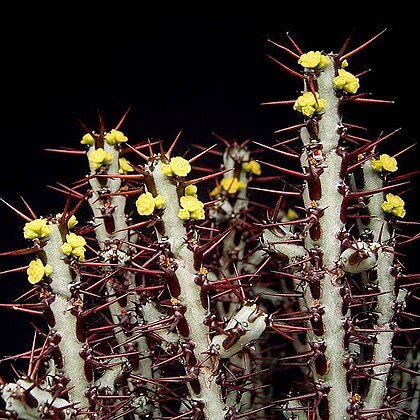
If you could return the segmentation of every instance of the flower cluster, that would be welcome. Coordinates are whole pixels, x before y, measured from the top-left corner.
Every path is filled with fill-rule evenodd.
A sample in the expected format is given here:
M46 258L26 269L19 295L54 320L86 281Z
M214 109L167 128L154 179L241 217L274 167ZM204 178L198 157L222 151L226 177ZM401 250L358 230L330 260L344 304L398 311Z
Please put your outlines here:
M124 135L124 133L115 129L112 129L111 131L105 134L105 141L110 145L116 145L125 142L129 141L128 140L127 136Z
M74 233L70 233L66 235L66 240L60 248L63 253L68 256L72 255L72 256L76 257L81 261L85 261L85 254L84 256L86 250L84 246L86 243L85 239L81 236Z
M48 225L48 221L45 219L36 219L32 221L27 223L26 223L23 230L25 239L29 239L46 238L50 235L52 231L51 226Z
M406 210L404 209L405 203L403 199L397 195L391 194L393 193L388 193L386 196L386 200L382 203L381 207L384 212L389 213L397 217L402 218L406 215Z
M234 177L226 177L221 180L220 184L213 189L210 194L212 196L216 196L220 195L223 191L227 193L228 194L235 194L240 190L244 189L246 187L246 183L242 181L239 181L238 178Z
M161 166L161 172L168 177L176 175L178 176L185 177L191 170L190 164L187 160L183 158L178 156L178 157L171 158L168 164L163 163Z
M136 201L136 207L139 214L143 216L147 216L153 213L154 209L163 209L165 206L165 198L160 194L155 197L149 192L147 192L140 195Z
M126 158L122 157L123 158L119 158L119 168L118 172L121 174L126 174L129 172L133 172L134 170L134 169L130 163Z
M322 70L328 65L330 61L329 57L323 54L319 51L310 51L307 53L302 54L297 63L305 68L309 69L318 70Z
M358 78L351 73L343 69L338 69L338 75L333 80L334 88L340 90L344 90L344 91L352 94L356 93L360 86Z
M248 162L244 162L242 165L242 169L247 172L257 175L261 175L262 171L261 169L261 165L255 160L251 160Z
M39 258L36 259L31 261L27 270L28 280L31 284L35 284L39 282L45 277L46 277L50 276L53 272L53 268L51 265L47 264L44 266L42 262Z
M109 165L112 162L113 158L113 154L109 152L105 152L103 148L99 148L92 151L88 154L88 158L90 165L91 170L96 170L100 168L105 165Z
M327 104L325 99L319 97L319 93L317 91L314 96L313 92L308 91L299 96L294 105L293 108L307 117L311 117L316 113L322 112L325 108Z
M392 157L387 154L381 154L378 159L374 159L371 161L371 165L374 170L378 172L394 172L398 170L397 164L397 160L393 157Z
M179 218L183 220L187 220L191 219L198 220L204 220L205 218L204 204L197 198L197 187L194 185L188 185L185 189L185 195L180 198L180 202L181 208L178 213Z

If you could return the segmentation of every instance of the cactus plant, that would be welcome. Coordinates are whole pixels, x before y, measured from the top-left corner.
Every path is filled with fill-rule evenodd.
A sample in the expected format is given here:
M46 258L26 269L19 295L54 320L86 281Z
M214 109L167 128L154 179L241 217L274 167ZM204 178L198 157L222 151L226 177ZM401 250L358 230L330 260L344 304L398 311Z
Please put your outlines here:
M417 414L420 388L418 366L418 274L409 274L404 268L404 252L420 237L407 232L417 224L406 210L404 198L417 169L401 170L399 161L413 146L389 153L386 144L399 135L398 130L368 138L356 132L364 128L346 120L346 107L359 105L384 106L390 101L370 97L364 90L362 74L354 73L357 54L379 38L382 32L352 50L350 37L338 52L304 51L289 34L290 47L270 40L272 47L292 61L291 66L276 56L269 56L272 62L301 83L297 97L262 103L290 107L301 121L275 130L279 137L274 144L255 140L238 141L213 132L214 146L193 145L197 152L182 151L183 134L170 141L150 139L133 143L124 130L129 110L112 127L100 112L96 127L82 121L78 148L67 146L48 150L84 160L88 175L67 185L59 183L52 188L64 196L63 205L42 216L25 200L22 207L3 201L20 220L27 247L3 252L1 257L26 257L24 266L2 272L28 279L28 289L12 303L0 303L2 307L44 319L34 325L33 340L27 351L2 359L19 365L11 378L4 378L0 391L4 403L3 418L145 419L150 418L232 419L249 418L324 419L413 418ZM282 137L295 131L293 139Z

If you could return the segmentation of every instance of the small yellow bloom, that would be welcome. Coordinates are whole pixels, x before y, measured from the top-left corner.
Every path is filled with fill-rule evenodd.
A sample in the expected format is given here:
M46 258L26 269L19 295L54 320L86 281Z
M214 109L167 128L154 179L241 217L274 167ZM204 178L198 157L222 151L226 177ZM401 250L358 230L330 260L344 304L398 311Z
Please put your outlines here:
M191 167L189 163L186 159L183 158L178 156L171 159L169 164L172 171L175 175L179 176L184 177L191 171Z
M211 196L216 196L220 195L222 189L221 185L219 185L215 187L210 193Z
M288 208L286 215L287 220L292 221L298 219L299 217L296 211L292 208Z
M197 190L197 186L195 185L188 185L185 189L185 195L195 196L196 198Z
M326 107L327 103L325 99L319 97L317 105L316 103L315 106L315 111L318 113L323 111Z
M342 61L341 64L341 68L343 69L347 68L349 64L347 60L348 59L346 59Z
M194 196L181 196L180 201L181 207L189 211L189 212L193 212L200 209L201 208L203 208L204 204Z
M376 159L372 160L371 165L374 170L378 172L386 171L389 172L394 172L398 170L397 164L397 160L387 154L381 154L379 158L380 159Z
M386 196L386 200L383 202L381 206L383 211L387 213L391 213L393 215L397 217L402 218L405 216L406 212L405 208L404 210L405 203L403 199L397 195L391 194L393 193L388 193Z
M48 225L48 221L45 219L36 219L32 221L27 223L26 223L23 230L25 239L29 239L44 238L48 237L52 233L52 228Z
M205 218L205 212L204 208L200 208L194 211L190 212L190 218L194 219L195 220L204 220Z
M50 264L46 264L44 267L44 273L46 277L50 276L53 272L54 271L52 266Z
M174 175L172 170L169 164L167 164L163 163L160 169L162 173L166 176L170 177Z
M318 92L315 93L315 96L312 92L308 91L302 94L302 95L298 97L294 104L293 108L304 115L310 117L316 113L322 112L325 108L327 104L326 99L320 98Z
M68 256L72 255L76 257L81 261L86 260L84 255L85 251L84 245L86 245L86 240L82 236L72 233L66 234L66 240L60 248L63 253Z
M96 170L100 168L101 166L110 164L111 163L113 158L113 154L111 153L106 153L103 148L99 148L94 150L88 154L88 158L90 163L90 166L92 170Z
M63 253L68 256L71 254L73 248L72 247L69 243L66 242L62 244L60 248Z
M239 181L236 177L226 177L221 180L220 184L223 189L224 190L229 194L234 194L238 192L240 190L246 187L246 185L243 181Z
M349 72L343 69L338 69L338 75L333 80L335 90L336 89L343 90L350 93L356 93L360 86L359 79Z
M80 261L84 261L85 259L85 255L84 255L86 250L85 249L83 246L79 246L72 249L71 254L76 257L78 257Z
M302 54L298 61L298 65L299 64L306 68L310 69L321 70L325 68L329 63L329 57L325 55L321 54L321 52L319 51L309 51L308 53Z
M44 266L41 260L37 258L37 259L31 261L27 270L28 280L31 284L35 284L42 280L44 276L48 276L52 274L53 270L52 266L48 264Z
M178 213L178 217L182 219L183 220L189 220L190 218L190 213L187 209L181 208Z
M159 194L154 198L154 200L156 209L163 209L165 206L165 197Z
M122 157L123 158L119 158L119 168L118 172L121 174L126 174L129 172L133 172L134 170L134 169L130 163L126 158Z
M94 143L94 138L89 132L82 137L81 144L89 145L93 145Z
M74 248L80 247L86 245L86 240L81 236L74 233L70 233L66 235L66 242L68 243Z
M301 113L305 116L310 117L315 113L316 109L314 107L310 106L305 106L300 109Z
M155 208L155 202L153 197L151 193L150 192L146 192L146 193L141 194L136 201L136 205L138 213L143 216L146 216L152 214Z
M78 224L78 221L75 215L72 215L68 221L67 224L69 230L73 228L74 226ZM60 219L62 216L61 212L56 215L56 219Z
M250 160L249 162L245 162L242 164L242 168L247 172L253 173L253 174L257 175L261 175L262 171L261 170L261 165L255 160Z
M128 138L120 131L113 129L110 132L105 135L105 139L108 144L110 145L114 145L129 141L128 140Z

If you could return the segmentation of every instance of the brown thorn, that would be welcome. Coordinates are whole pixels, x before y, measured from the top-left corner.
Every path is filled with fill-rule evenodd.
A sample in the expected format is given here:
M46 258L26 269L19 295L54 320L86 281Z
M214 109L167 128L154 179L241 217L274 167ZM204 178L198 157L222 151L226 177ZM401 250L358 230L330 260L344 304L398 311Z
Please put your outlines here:
M218 145L216 144L214 144L194 157L189 159L188 161L190 164L201 157L202 156L206 153Z
M1 198L0 197L0 201L4 203L5 204L17 214L21 217L26 221L29 222L33 220L33 219L30 218L23 213L18 210L11 205L7 202Z
M303 53L303 52L295 41L294 41L289 32L287 32L286 35L296 50L299 55L302 55Z
M125 145L129 148L139 156L148 162L149 161L149 157L147 157L147 156L136 149L128 144Z
M269 192L280 195L291 196L301 196L301 193L297 192L284 191L280 191L267 189L255 187L248 187L248 189L261 191L265 192Z
M362 50L369 45L385 32L388 29L386 28L379 33L360 46L356 48L348 53L342 56L341 59L344 60L351 57L352 56Z
M115 127L115 130L119 130L119 129L125 120L127 116L131 109L131 106L129 106L123 115L118 123Z
M348 36L344 42L338 54L338 58L341 59L341 58L348 46L352 38L354 31L354 29L353 29Z
M306 80L306 77L300 73L297 72L291 69L273 57L269 55L267 55L267 57L283 69L290 74L302 80Z
M179 132L173 141L166 154L167 158L170 159L171 155L181 135L182 131L179 131Z
M286 47L285 47L282 45L278 44L275 42L269 39L268 38L268 42L281 49L289 54L295 58L298 59L300 58L300 56Z
M297 130L302 128L306 126L308 124L306 123L301 123L299 124L298 124L274 131L274 133L279 133L287 131Z
M229 148L231 145L228 140L218 134L214 132L211 132L212 135L222 142L225 146Z
M292 100L287 100L277 101L265 102L259 104L261 105L291 105L295 103L297 101L294 99Z

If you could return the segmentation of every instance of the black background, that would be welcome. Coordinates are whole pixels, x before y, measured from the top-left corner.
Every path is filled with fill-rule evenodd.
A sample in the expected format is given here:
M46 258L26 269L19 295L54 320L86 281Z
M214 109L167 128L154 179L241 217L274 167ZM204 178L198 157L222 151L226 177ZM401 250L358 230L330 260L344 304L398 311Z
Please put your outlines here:
M271 144L280 139L273 131L301 121L298 114L289 107L265 107L258 105L264 101L296 98L301 88L300 82L274 65L265 55L270 54L297 69L295 61L267 42L269 38L290 47L286 35L288 30L304 51L315 49L337 52L351 31L355 30L350 49L354 48L385 28L387 32L375 43L350 60L350 71L358 73L369 68L374 70L361 79L362 91L372 92L374 97L395 100L395 105L351 105L348 121L370 127L365 136L372 138L382 130L386 132L402 127L402 131L383 147L388 152L395 152L418 140L417 125L420 103L416 57L415 28L405 20L386 18L357 23L338 14L332 18L310 17L305 21L278 11L265 10L263 14L240 14L211 11L193 14L164 14L136 11L103 15L74 9L63 12L49 10L53 17L32 15L32 11L25 10L25 20L18 14L3 17L12 25L3 38L1 137L1 168L0 197L23 210L22 195L40 215L61 211L65 198L45 186L58 181L66 183L85 176L87 168L83 158L46 153L43 148L63 146L77 147L84 132L76 120L80 118L93 128L97 128L97 113L102 111L108 128L112 128L130 105L132 110L122 128L132 143L149 138L162 138L169 143L181 129L184 133L178 151L184 152L192 143L213 144L212 130L228 138L251 139ZM0 356L27 349L32 337L29 317L0 308L1 335ZM21 233L24 222L1 203L0 210L0 251L26 246ZM0 277L0 302L7 302L29 287L24 273ZM400 159L403 173L418 166L419 152L417 147ZM410 219L418 220L415 192L405 194ZM3 259L0 263L3 269L27 264L27 258ZM416 249L412 246L413 256L407 260L409 268L416 268Z

